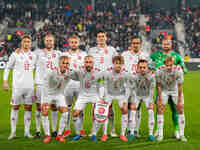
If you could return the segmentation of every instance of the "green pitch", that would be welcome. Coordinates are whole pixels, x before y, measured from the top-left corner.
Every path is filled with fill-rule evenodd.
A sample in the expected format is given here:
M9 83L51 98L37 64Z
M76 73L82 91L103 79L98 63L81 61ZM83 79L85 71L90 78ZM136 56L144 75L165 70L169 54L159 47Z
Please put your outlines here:
M54 139L52 141L50 144L43 144L41 139L33 139L31 140L23 138L24 131L23 130L23 109L21 109L19 115L19 119L17 127L17 134L18 138L11 141L8 141L7 139L10 133L10 120L9 122L10 108L9 102L11 95L11 89L8 93L2 90L2 82L3 72L4 71L0 70L0 132L0 150L6 150L10 149L15 150L15 149L24 150L29 150L33 149L42 150L48 149L49 150L65 149L74 150L108 150L113 149L124 150L128 149L147 150L151 149L152 150L200 150L200 97L200 72L189 72L185 77L184 89L185 103L186 126L185 130L185 134L188 140L186 143L178 141L173 138L173 133L171 117L171 113L168 106L165 113L164 139L162 142L158 143L149 142L147 138L148 136L148 126L147 122L148 120L147 116L148 114L143 105L142 121L140 130L141 138L137 139L131 143L122 142L119 138L110 138L104 143L99 140L99 141L95 143L90 140L90 137L85 137L78 141L71 141L71 137L67 138L66 144L60 143ZM87 134L91 129L91 105L88 105L85 112L84 128ZM120 116L119 109L117 105L115 105L115 111L117 114L115 117L115 128L118 134L120 133ZM35 121L33 115L32 134L36 133L35 132ZM100 139L102 135L101 130L98 135ZM74 126L71 124L72 130ZM74 129L72 133L74 136Z

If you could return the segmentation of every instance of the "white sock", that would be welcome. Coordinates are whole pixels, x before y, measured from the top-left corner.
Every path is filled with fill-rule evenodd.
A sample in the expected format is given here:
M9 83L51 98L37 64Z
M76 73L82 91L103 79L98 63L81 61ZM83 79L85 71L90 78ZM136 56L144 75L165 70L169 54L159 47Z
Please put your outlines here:
M67 115L66 126L65 125L66 130L70 130L70 123L71 111L71 107L68 107L68 111Z
M30 129L32 117L32 111L25 111L24 114L24 119L25 131L25 135L30 134Z
M130 114L131 110L129 108L128 111L128 121L131 121L130 120ZM130 127L130 123L128 122L127 128L129 132L131 130Z
M106 120L104 124L104 135L107 135L108 121L109 120Z
M81 131L83 129L83 125L84 115L83 111L82 111L79 116L80 120L80 125L79 123L80 126L79 127Z
M179 126L180 136L184 136L185 120L185 118L184 114L179 114Z
M136 127L136 111L134 110L130 110L129 124L129 129L130 127L131 134L134 134L134 131Z
M141 107L139 111L138 109L136 112L136 127L135 132L136 130L139 135L139 131L141 120Z
M46 136L50 136L50 132L49 121L48 116L42 116L42 122L44 131Z
M57 123L58 115L57 111L52 111L51 116L52 114L52 130L54 133L57 129Z
M11 109L11 114L10 118L11 124L11 133L16 133L16 127L18 119L18 110Z
M40 132L40 118L41 116L40 111L36 110L35 115L36 127L36 131L39 132Z
M95 135L96 136L99 129L101 125L102 124L97 123L99 122L93 121L93 124L92 135Z
M157 119L158 123L157 122L158 128L158 132L159 136L163 136L163 131L164 119L163 115L157 115Z
M126 128L127 130L128 120L128 114L122 114L121 123L121 135L124 136L125 134Z
M114 123L114 110L113 105L110 111L109 122L110 120L110 129L111 127L112 132L115 132Z
M148 112L148 123L149 131L149 135L153 135L154 123L155 123L154 118L154 111L151 109L149 109Z
M73 117L74 127L75 125L75 130L77 135L80 135L80 129L81 131L80 125L81 127L81 121L80 117Z
M63 132L65 127L67 117L68 113L69 112L65 112L61 114L61 117L59 125L58 135L62 135Z

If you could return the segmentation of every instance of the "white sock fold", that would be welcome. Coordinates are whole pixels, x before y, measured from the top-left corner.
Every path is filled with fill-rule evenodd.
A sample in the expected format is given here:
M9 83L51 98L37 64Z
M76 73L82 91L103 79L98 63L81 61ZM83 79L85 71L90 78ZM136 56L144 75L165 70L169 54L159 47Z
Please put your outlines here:
M128 114L122 114L121 123L121 135L124 136L125 134L126 128L127 130L128 120Z
M30 134L30 129L32 118L32 111L25 111L24 114L24 119L25 131L25 135Z
M136 110L136 125L135 132L136 130L139 135L139 131L141 120L141 107L140 110Z
M16 133L16 127L18 120L18 110L11 109L11 114L10 118L11 124L11 133Z
M42 123L44 131L46 136L50 136L50 129L48 116L42 116Z
M148 123L149 131L149 135L153 135L154 123L155 125L154 116L154 111L151 109L149 109L148 112Z
M184 114L179 114L179 126L180 136L184 136L185 120L185 118Z
M70 130L70 123L71 111L71 107L68 107L68 111L67 115L66 126L65 125L66 130Z
M80 129L81 125L81 121L80 117L73 117L74 127L75 125L75 130L77 135L80 135L80 133L81 127Z
M157 122L158 128L158 132L159 136L163 136L163 131L164 119L163 115L157 115L157 119L158 123Z
M62 135L63 132L65 127L67 117L68 113L69 112L65 112L61 114L61 116L59 126L58 135Z
M57 111L53 111L51 112L52 118L52 130L53 132L57 131L57 124L58 116L58 112Z
M41 112L37 110L35 111L35 115L36 127L36 131L39 132L40 132L40 122Z
M129 129L130 127L131 134L134 134L134 131L136 127L136 111L134 110L130 110L129 124Z

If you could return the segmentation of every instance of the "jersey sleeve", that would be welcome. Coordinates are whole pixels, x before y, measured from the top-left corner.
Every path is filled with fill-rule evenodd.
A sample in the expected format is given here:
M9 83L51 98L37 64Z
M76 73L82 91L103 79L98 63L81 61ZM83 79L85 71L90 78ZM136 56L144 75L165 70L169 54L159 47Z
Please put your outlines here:
M185 64L184 61L179 54L176 54L177 62L183 69L184 73L187 73L188 71L188 69L187 69Z
M177 76L177 82L179 83L183 83L184 79L183 70L182 71L181 67L178 67Z
M12 53L10 57L9 56L9 60L7 64L5 70L4 68L4 73L3 80L6 81L8 80L8 76L9 76L10 69L13 69L15 64L16 58L15 57L15 53Z

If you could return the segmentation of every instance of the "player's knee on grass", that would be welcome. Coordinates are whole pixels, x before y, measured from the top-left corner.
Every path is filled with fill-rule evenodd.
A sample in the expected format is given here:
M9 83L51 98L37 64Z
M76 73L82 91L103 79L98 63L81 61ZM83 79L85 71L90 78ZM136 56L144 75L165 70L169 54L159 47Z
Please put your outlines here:
M32 105L24 105L24 109L27 111L32 111Z
M41 104L39 103L37 103L36 106L37 111L41 112Z
M180 108L180 105L177 109L179 114L184 114L184 106L183 104Z
M44 116L48 116L48 104L42 104L42 115Z
M59 107L59 111L62 113L64 113L68 111L69 110L65 107Z
M51 110L53 111L57 111L58 110L56 104L51 104Z
M158 114L163 114L165 109L165 105L161 104L163 105L158 105L157 108L158 106L157 110L158 108Z
M14 110L19 110L20 106L21 105L13 105L12 108Z
M73 117L78 117L80 115L81 111L82 110L74 110L73 113Z

